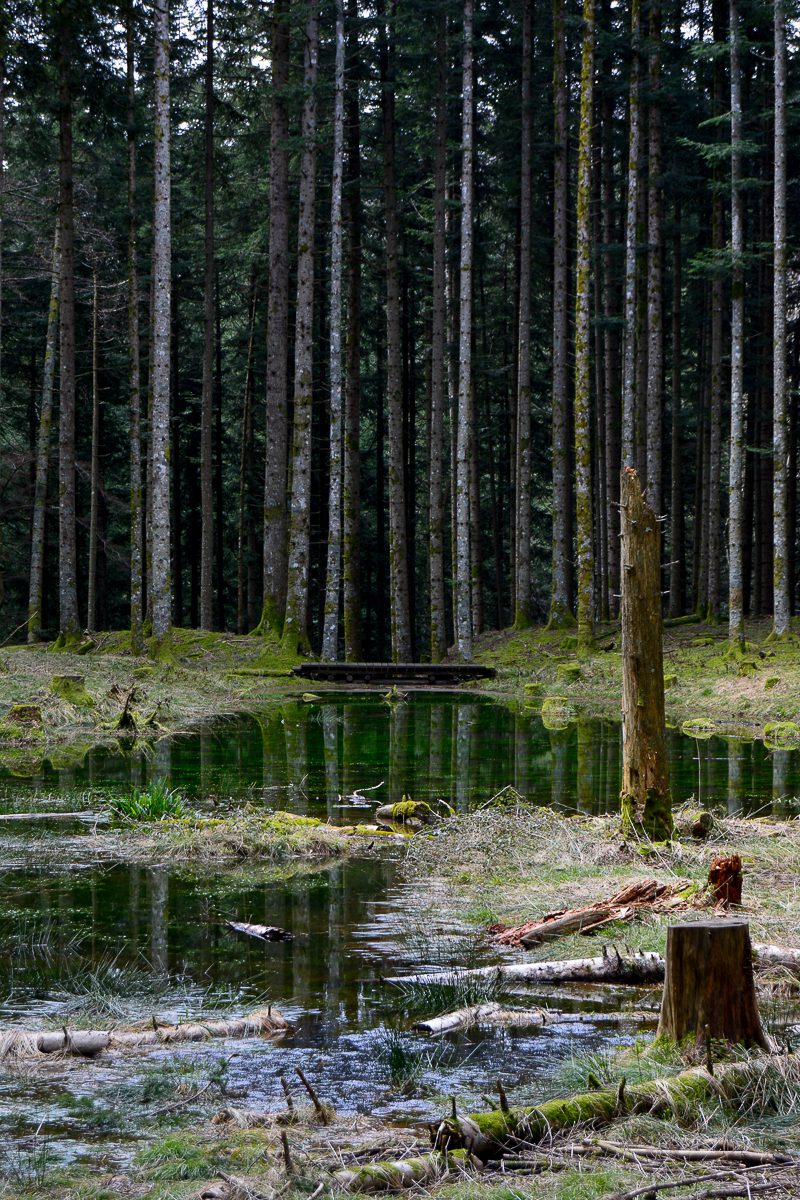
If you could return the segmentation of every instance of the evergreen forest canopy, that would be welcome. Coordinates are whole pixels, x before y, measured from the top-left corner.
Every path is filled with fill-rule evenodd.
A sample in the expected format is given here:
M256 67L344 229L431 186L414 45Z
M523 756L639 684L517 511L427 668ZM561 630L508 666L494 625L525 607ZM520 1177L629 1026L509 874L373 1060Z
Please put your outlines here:
M483 1L357 0L162 0L91 4L80 0L7 0L0 15L0 437L0 634L20 640L130 627L135 648L177 626L270 633L292 654L310 649L332 659L441 659L451 645L467 660L484 629L577 621L579 650L620 606L620 469L636 467L655 513L664 514L664 599L670 615L727 616L733 642L743 641L745 616L772 615L776 634L786 634L797 596L798 286L790 241L800 210L794 131L797 76L793 14L781 0L629 0Z

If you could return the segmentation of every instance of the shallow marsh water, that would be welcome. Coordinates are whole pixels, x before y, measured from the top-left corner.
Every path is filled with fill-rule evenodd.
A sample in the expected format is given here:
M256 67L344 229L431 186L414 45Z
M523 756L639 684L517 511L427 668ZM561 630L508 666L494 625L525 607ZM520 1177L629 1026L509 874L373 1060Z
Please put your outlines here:
M380 976L437 964L491 961L491 950L469 931L436 925L434 899L401 880L399 847L319 868L219 870L98 864L80 853L80 831L32 824L4 827L0 876L0 1025L119 1024L153 1015L168 1019L251 1008L267 997L294 1023L295 1032L282 1042L212 1042L174 1052L96 1062L45 1063L39 1069L0 1073L0 1143L26 1145L38 1127L57 1156L118 1162L153 1131L159 1107L169 1104L175 1079L185 1073L191 1090L216 1079L202 1103L221 1102L218 1082L248 1106L277 1107L282 1099L279 1072L301 1064L327 1100L343 1111L361 1110L404 1120L433 1117L451 1092L473 1103L500 1074L510 1088L541 1096L568 1055L630 1039L641 1025L555 1024L533 1035L525 1029L459 1037L437 1044L409 1032L396 996L380 982ZM619 728L607 722L574 722L564 729L546 729L539 717L476 697L424 694L391 706L375 696L287 702L130 752L99 747L67 765L44 761L21 777L4 771L0 809L97 807L103 793L162 777L201 806L227 807L245 800L347 822L364 817L364 808L408 795L468 810L511 784L531 802L601 814L615 807L620 767ZM755 743L692 740L672 731L669 739L675 800L690 796L737 811L789 811L800 788L799 756ZM527 1000L590 1012L622 1002L607 989L583 988L568 997L545 989ZM294 942L264 945L228 932L226 919L261 921L293 930ZM413 1080L401 1093L391 1072L398 1041L386 1028L398 1029L403 1055L412 1065ZM58 863L50 852L60 841L71 849ZM623 1003L641 1006L641 998L626 991Z

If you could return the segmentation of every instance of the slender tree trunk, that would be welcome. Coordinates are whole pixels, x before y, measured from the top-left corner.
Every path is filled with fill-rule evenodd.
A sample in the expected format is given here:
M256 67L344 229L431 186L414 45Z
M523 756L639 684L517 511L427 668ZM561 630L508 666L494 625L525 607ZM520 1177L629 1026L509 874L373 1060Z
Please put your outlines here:
M459 349L458 334L459 284L460 280L456 255L453 249L448 264L447 291L446 298L447 310L448 376L449 445L450 475L449 483L450 503L450 577L452 581L451 596L453 643L457 643L458 617L457 613L458 591L455 580L457 557L457 462ZM446 221L451 243L455 242L456 217L454 212L456 201L456 186L452 182ZM510 544L515 547L515 533L512 527ZM516 578L514 569L511 577Z
M786 107L787 65L785 10L783 0L774 0L774 131L773 272L773 519L774 634L780 638L789 632L791 608L790 600L792 579L789 571L788 504L788 486L791 476L788 471L788 396L786 374L787 348L787 230L786 211L787 173L786 154L787 111Z
M723 279L717 271L711 282L711 379L709 423L709 455L707 521L707 617L713 621L718 620L720 608L721 510L720 482L721 478L723 386ZM724 249L725 239L722 196L719 187L719 171L715 168L712 195L712 249L718 254ZM723 109L724 66L721 57L716 57L713 69L713 113L718 117ZM713 39L719 44L725 40L724 0L712 0Z
M681 314L682 310L682 281L681 260L682 250L681 227L682 212L680 199L676 199L674 211L675 234L673 238L672 272L671 401L672 411L671 442L670 551L669 615L673 618L684 614L686 605L685 520L682 481L682 447L681 424L682 386L681 374L682 360Z
M478 637L484 628L483 561L483 544L480 496L480 424L475 383L473 378L470 390L470 425L473 432L470 448L469 475L470 545L471 614L473 638Z
M290 41L289 0L274 0L272 29L272 101L270 143L269 251L266 408L266 449L263 559L264 587L262 631L278 636L282 634L286 601L287 555L288 358L289 328L289 132L288 101Z
M302 145L299 198L294 388L294 414L287 598L283 637L284 645L293 652L305 652L309 645L307 624L310 544L311 493L311 423L313 396L314 258L316 159L316 89L318 66L319 32L318 0L310 0L308 11L304 67L304 101L301 125Z
M170 154L170 51L169 0L154 0L155 18L155 52L154 155L155 193L153 236L153 271L154 289L152 334L153 350L151 390L152 406L150 449L152 480L150 503L150 524L152 544L152 590L149 598L153 635L159 639L167 635L171 625L172 600L170 514L170 463L169 440L170 418L171 314L171 177Z
M27 641L34 644L41 634L45 543L45 528L49 465L49 455L53 413L53 399L59 318L60 261L59 245L60 221L56 229L53 252L51 286L42 382L41 405L36 451L34 496L32 526Z
M252 560L255 547L251 543L252 522L249 517L252 500L251 488L253 453L253 407L254 373L253 365L255 328L257 307L257 281L253 278L251 289L251 305L244 389L240 447L238 523L237 530L237 631L240 635L246 633L252 605Z
M334 661L338 658L340 600L342 588L342 485L343 439L342 336L342 294L343 252L342 203L344 143L344 91L345 45L343 0L336 0L333 156L331 212L330 332L330 441L327 574L322 651L324 661Z
M223 415L223 369L221 304L219 271L217 267L215 278L214 297L215 348L214 397L213 407L215 427L214 466L214 496L216 509L214 530L215 618L216 628L223 631L226 627L225 602L225 591L226 573L224 557L226 499L223 488L224 428Z
M406 536L406 502L404 471L402 377L402 346L398 220L396 190L396 137L394 59L394 21L396 14L396 0L390 0L388 22L384 0L378 5L380 58L385 229L387 349L386 386L387 395L389 468L388 473L389 511L390 616L392 657L394 661L408 661L411 657L411 635L408 566L408 550Z
M98 282L96 266L93 272L92 305L92 357L91 368L92 414L90 480L90 513L88 559L87 615L87 629L93 633L97 628L97 577L100 489L100 415L98 337Z
M6 65L8 17L0 13L0 404L4 399L5 388L3 370L3 308L4 286L3 258L4 240L5 178L5 121L6 99Z
M647 308L647 333L648 337L646 405L647 417L647 493L649 503L658 516L663 511L662 488L663 349L663 306L662 285L663 263L663 234L661 174L662 169L661 74L661 17L660 0L652 0L649 13L648 56L649 109L648 114L648 215Z
M138 228L136 202L137 161L136 156L137 127L135 100L134 14L133 0L128 0L126 8L126 68L128 185L127 306L129 426L130 436L130 604L131 640L134 653L141 653L143 646L144 605L143 584L144 551L143 536L142 457L139 311L137 251Z
M531 536L532 511L531 383L531 344L532 152L533 113L532 108L532 0L523 0L522 19L521 149L519 263L517 400L516 441L516 538L515 629L526 629L532 622ZM554 529L554 595L555 589L557 543ZM559 191L556 177L556 224L559 219L558 209ZM555 298L555 305L566 304L566 296ZM559 148L556 144L556 176L559 169ZM556 376L556 345L554 336L554 381ZM558 233L556 229L555 256L559 254ZM562 74L561 90L565 93L566 81ZM558 460L554 445L554 470ZM558 512L558 504L554 503L554 513ZM559 485L554 478L554 490ZM555 42L555 55L559 51Z
M571 493L569 463L569 345L568 315L569 303L568 252L569 188L568 171L568 110L565 0L553 0L554 197L553 202L553 348L552 447L553 463L552 590L549 622L555 627L573 623L570 608L570 572L572 552L570 533ZM528 193L528 251L530 255L530 192ZM520 279L520 298L522 294L522 273ZM527 534L530 540L530 514ZM530 595L527 612L530 619ZM533 135L529 126L528 137Z
M619 501L621 412L617 283L614 278L611 249L616 240L614 213L615 193L613 131L614 100L612 93L613 56L608 50L601 69L604 82L601 107L602 119L602 238L604 251L602 257L602 279L604 330L603 334L605 363L604 376L605 389L604 404L605 429L604 442L606 461L606 521L608 533L608 559L607 608L612 617L618 613L620 584L620 549L619 538L620 524ZM611 19L607 2L604 7L604 25Z
M69 17L63 12L60 17L58 62L59 156L60 333L59 362L60 378L59 401L59 628L63 636L75 635L79 629L77 586L75 441L75 403L76 397L75 356L74 240L73 144L71 83L72 61L72 33Z
M200 481L201 485L200 618L201 629L209 630L213 628L214 515L213 510L213 446L214 294L215 267L214 262L214 7L213 0L206 0L206 54L204 84L204 266L203 334Z
M446 652L444 569L444 500L443 479L446 339L446 204L447 126L447 18L443 12L438 19L436 45L437 81L435 123L435 146L433 192L434 209L430 387L429 538L430 651L432 662L441 662Z
M461 220L459 319L458 410L458 424L456 442L456 638L459 655L466 663L473 659L473 644L471 580L470 466L471 446L475 433L472 423L471 389L472 385L472 313L474 120L473 102L474 86L473 45L473 0L465 0L462 57Z
M594 62L594 0L584 0L581 69L580 114L578 153L575 342L575 421L578 654L585 655L590 650L593 632L593 547L592 490L590 287L591 255L591 178Z
M729 487L729 638L732 646L744 647L743 576L743 534L744 446L746 420L743 371L744 330L744 278L742 261L744 250L744 217L741 187L741 136L742 114L740 55L739 43L740 30L737 0L730 0L731 144L731 245L733 264L731 326L731 415Z
M346 226L347 318L345 341L343 501L343 607L345 660L358 661L361 656L360 449L360 392L361 274L360 106L359 97L360 57L358 35L358 0L348 0L348 44L351 78L345 89L345 107L347 150L346 175L343 200Z
M636 422L636 325L637 303L637 232L639 201L639 159L641 150L640 77L641 70L640 53L640 0L631 0L631 33L632 47L629 94L629 126L627 176L627 208L626 212L622 404L622 466L633 466L636 452L635 426Z

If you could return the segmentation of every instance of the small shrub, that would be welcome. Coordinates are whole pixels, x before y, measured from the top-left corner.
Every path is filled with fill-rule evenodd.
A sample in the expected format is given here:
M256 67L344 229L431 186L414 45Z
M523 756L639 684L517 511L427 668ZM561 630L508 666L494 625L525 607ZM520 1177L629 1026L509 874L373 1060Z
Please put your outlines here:
M170 789L164 780L154 780L143 789L133 788L129 796L114 797L108 806L115 815L131 821L150 822L184 817L187 811L184 799L177 789Z

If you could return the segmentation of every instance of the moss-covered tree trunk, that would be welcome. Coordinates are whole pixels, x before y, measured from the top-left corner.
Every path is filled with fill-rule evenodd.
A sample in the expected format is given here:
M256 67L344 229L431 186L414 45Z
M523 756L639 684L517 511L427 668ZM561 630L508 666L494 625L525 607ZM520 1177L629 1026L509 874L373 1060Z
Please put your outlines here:
M667 937L666 973L658 1033L675 1041L691 1037L699 1048L707 1037L769 1049L769 1044L760 1023L753 978L752 950L747 922L742 920L711 920L678 923L669 927Z
M638 476L632 468L624 468L621 479L622 570L621 600L623 672L623 773L621 797L623 824L628 831L657 840L667 840L672 835L672 813L666 752L662 638L660 544L659 524L651 508L644 501Z

